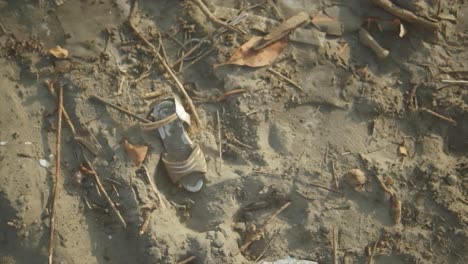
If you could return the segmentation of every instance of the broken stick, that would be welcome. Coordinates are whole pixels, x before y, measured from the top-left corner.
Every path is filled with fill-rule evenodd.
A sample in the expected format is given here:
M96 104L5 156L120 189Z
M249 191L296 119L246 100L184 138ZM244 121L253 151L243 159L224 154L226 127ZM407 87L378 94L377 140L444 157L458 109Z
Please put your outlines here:
M359 39L364 45L368 47L376 54L378 58L382 59L387 57L389 55L389 51L383 48L372 36L366 29L362 28L360 28L359 33Z
M204 3L200 0L192 0L201 10L212 22L225 28L238 33L242 35L246 34L240 30L239 29L220 20L215 16L212 13Z
M109 204L116 214L120 222L124 228L127 228L127 225L119 210L117 208L115 204L112 200L103 186L97 173L91 163L85 157L85 161L91 172L91 174L95 179L98 190L102 193L108 202Z
M298 89L302 92L304 92L304 90L300 85L284 75L272 68L268 68L267 70L276 75L293 86Z
M454 125L457 125L457 122L453 119L449 117L447 117L431 110L427 108L423 107L424 108L420 108L420 110L432 115L436 117L446 121Z
M150 185L151 188L154 193L159 201L160 204L159 204L162 208L166 208L166 203L163 199L156 186L154 181L150 175L149 174L147 168L143 165L142 164L141 168L146 178L146 179Z
M338 256L337 252L338 248L337 241L337 234L335 226L333 226L332 235L332 241L333 259L333 264L338 264Z
M145 123L150 123L151 121L145 118L139 116L135 114L130 111L108 101L96 95L92 95L91 94L90 99L93 99L99 102L111 107L124 113L136 119Z
M395 16L404 20L411 23L414 23L427 28L434 31L437 31L439 27L437 23L429 21L425 19L420 17L408 10L399 7L395 5L389 0L372 0L373 3L378 6Z
M63 108L63 87L59 85L58 106L58 119L57 123L56 144L56 163L55 180L52 199L50 219L50 237L49 241L48 262L50 264L54 263L53 262L54 240L55 222L56 206L56 202L59 190L59 186L61 158L61 132Z
M179 264L186 264L192 261L193 260L197 259L196 258L195 256L191 256L187 258L176 263Z

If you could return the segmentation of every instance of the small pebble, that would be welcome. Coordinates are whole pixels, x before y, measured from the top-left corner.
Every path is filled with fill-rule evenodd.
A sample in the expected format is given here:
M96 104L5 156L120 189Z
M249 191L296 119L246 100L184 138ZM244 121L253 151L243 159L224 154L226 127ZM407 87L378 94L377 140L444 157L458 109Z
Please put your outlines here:
M452 186L457 184L458 180L457 176L453 174L451 174L447 176L446 180L447 184L448 184Z

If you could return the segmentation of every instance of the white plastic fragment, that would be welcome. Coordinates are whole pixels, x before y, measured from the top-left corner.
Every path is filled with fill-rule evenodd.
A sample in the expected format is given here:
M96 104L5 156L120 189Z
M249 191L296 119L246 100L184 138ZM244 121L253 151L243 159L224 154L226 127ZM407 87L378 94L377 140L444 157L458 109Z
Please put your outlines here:
M203 186L204 181L202 180L204 179L200 179L193 185L186 184L182 186L187 190L191 192L196 192L200 191Z
M39 162L40 166L41 166L45 168L49 168L51 164L45 159L39 159Z
M191 124L190 120L190 116L186 111L182 104L182 102L179 96L175 94L173 94L173 96L175 104L175 110L178 117L189 125Z
M29 141L23 143L26 145L32 145L33 143Z
M8 144L8 142L6 141L0 141L0 146L4 146Z

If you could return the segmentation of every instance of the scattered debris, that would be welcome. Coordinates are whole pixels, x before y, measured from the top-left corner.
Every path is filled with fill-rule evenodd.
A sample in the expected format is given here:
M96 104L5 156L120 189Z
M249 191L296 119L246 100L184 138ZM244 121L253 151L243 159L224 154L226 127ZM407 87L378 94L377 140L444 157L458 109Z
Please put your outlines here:
M134 145L130 143L125 139L124 141L124 145L126 152L128 156L135 164L135 166L140 166L141 164L144 160L147 154L148 148L147 146L141 145Z
M368 47L376 54L378 58L382 59L387 57L389 55L389 51L380 46L380 45L371 35L366 29L362 28L359 31L359 39L364 45Z
M68 50L65 49L58 45L57 46L49 50L49 53L53 55L56 58L60 59L64 59L68 58L69 54Z

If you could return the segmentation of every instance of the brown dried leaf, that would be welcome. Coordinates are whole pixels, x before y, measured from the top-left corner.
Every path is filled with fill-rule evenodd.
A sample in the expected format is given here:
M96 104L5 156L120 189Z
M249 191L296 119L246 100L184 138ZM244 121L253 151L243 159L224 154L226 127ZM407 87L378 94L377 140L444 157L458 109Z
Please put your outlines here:
M64 59L68 57L69 55L69 54L68 50L65 49L58 45L57 46L49 50L49 54L50 53L55 57L59 59Z
M243 65L251 67L260 67L268 65L276 59L287 44L287 39L285 38L281 39L274 43L262 49L257 51L252 48L262 37L257 36L253 36L250 40L245 43L239 48L237 49L228 61L217 66L225 65L228 64Z
M143 145L133 145L126 140L124 140L124 146L127 154L129 158L133 161L134 161L135 165L138 166L142 163L146 156L147 155L148 147Z

